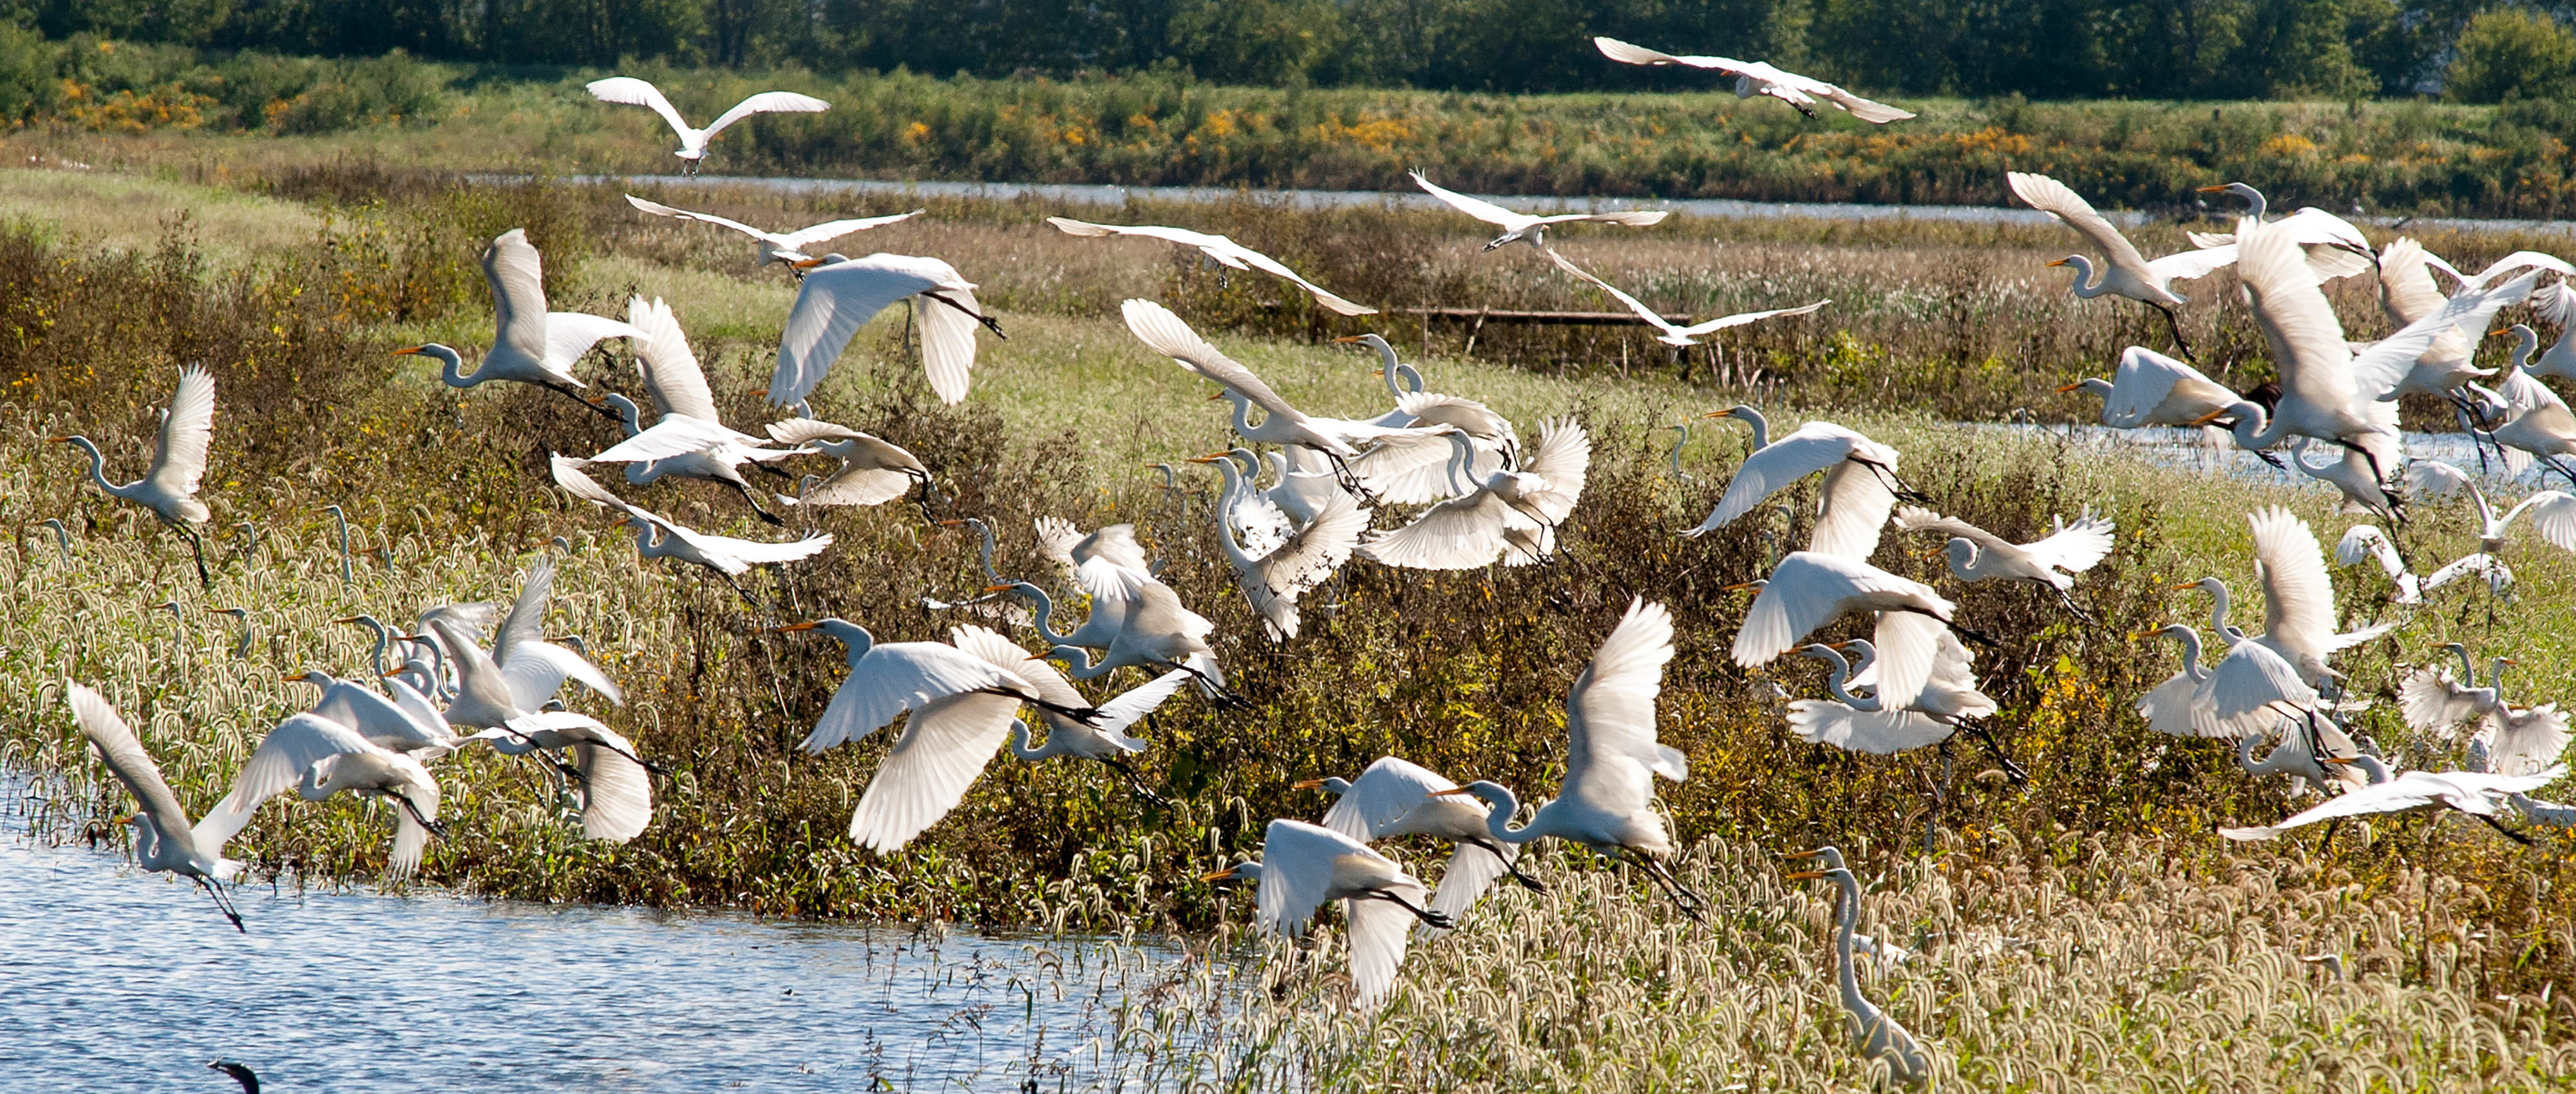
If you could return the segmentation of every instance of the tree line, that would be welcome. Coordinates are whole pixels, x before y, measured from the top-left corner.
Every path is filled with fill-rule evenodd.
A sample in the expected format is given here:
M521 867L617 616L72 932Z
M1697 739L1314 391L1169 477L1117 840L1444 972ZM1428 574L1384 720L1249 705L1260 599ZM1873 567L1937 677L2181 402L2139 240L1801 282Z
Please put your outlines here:
M994 77L1159 71L1214 82L1279 86L1366 86L1502 92L1669 89L1694 78L1608 63L1588 46L1597 33L1673 51L1762 59L1860 88L1895 94L2149 99L2358 98L2437 92L2466 59L2475 96L2560 96L2576 71L2576 5L2503 7L2485 0L1629 0L0 0L0 14L57 41L78 34L206 49L369 57L399 49L425 59L517 66L606 66L633 61L753 68L799 66L824 72L871 70Z

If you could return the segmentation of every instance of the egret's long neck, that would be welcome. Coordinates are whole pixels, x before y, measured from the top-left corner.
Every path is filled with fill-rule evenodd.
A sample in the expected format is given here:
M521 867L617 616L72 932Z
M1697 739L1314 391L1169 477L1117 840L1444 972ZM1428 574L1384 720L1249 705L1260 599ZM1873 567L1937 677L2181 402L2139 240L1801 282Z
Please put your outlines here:
M1507 788L1497 788L1491 792L1490 807L1487 820L1489 832L1498 841L1515 844L1525 844L1541 836L1538 818L1516 830L1509 825L1519 806L1516 795Z
M89 477L102 489L114 494L119 490L119 486L110 482L104 475L104 460L102 452L94 443L84 436L74 436L69 439L69 443L83 450L90 460Z
M2088 377L2081 381L2081 386L2087 391L2107 399L2115 390L2114 384L2109 380L2098 377Z
M1861 994L1857 979L1854 958L1856 919L1860 894L1857 881L1847 872L1828 875L1836 882L1839 892L1837 955L1837 973L1838 985L1845 1007L1856 1016L1874 1016L1876 1010Z
M1856 710L1875 711L1881 708L1875 697L1864 699L1854 697L1847 689L1849 679L1860 670L1848 662L1838 653L1828 649L1832 667L1827 681L1829 691L1835 700Z
M2096 280L2095 269L2090 260L2081 256L2071 256L2066 263L2075 273L2070 287L2073 294L2080 299L2090 299L2098 297L2109 291L2107 279Z
M2203 644L2197 631L2183 627L2178 638L2183 647L2185 676L2196 684L2207 679L2208 671L2202 664Z
M978 520L974 524L981 536L980 559L982 568L988 579L996 582L1000 580L992 562L996 549L996 539L991 527Z
M1025 718L1015 718L1010 731L1009 746L1013 756L1025 761L1039 761L1052 757L1054 742L1051 738L1047 747L1034 749L1029 747L1030 728Z
M1214 508L1217 535L1224 553L1238 569L1248 572L1260 562L1239 543L1231 526L1231 514L1250 492L1231 455L1213 461L1224 481L1218 503Z
M1382 339L1374 342L1372 346L1380 355L1382 363L1381 372L1383 380L1391 396L1399 399L1407 393L1399 384L1399 370L1401 366L1391 345L1386 343Z
M137 860L148 868L157 860L160 844L160 834L156 824L149 814L138 814L134 823Z
M1759 412L1748 407L1738 415L1749 424L1752 434L1752 448L1756 451L1769 447L1770 442L1767 418Z
M1237 434L1249 437L1254 427L1250 420L1251 404L1249 399L1243 395L1229 390L1224 395L1234 406L1233 424Z
M2233 645L2236 638L2241 637L2241 632L2229 627L2227 620L2230 608L2230 594L2224 583L2207 586L2213 597L2211 613L2212 630Z
M430 351L442 361L441 379L446 385L455 388L466 388L474 386L480 379L480 368L474 377L469 377L463 372L461 356L451 350L443 352Z
M2500 697L2502 692L2502 674L2510 659L2499 657L2492 662L2489 680L2489 686L2497 691Z
M1052 625L1052 616L1055 606L1052 596L1034 584L1020 581L1016 587L1035 601L1033 613L1035 627L1050 646L1069 645L1070 636L1056 631Z
M1480 484L1473 480L1473 446L1464 433L1452 433L1449 437L1452 447L1447 470L1453 491L1462 494L1474 491Z
M1400 375L1405 385L1408 393L1421 393L1425 388L1425 380L1419 371L1413 366L1400 364L1395 366L1394 371Z

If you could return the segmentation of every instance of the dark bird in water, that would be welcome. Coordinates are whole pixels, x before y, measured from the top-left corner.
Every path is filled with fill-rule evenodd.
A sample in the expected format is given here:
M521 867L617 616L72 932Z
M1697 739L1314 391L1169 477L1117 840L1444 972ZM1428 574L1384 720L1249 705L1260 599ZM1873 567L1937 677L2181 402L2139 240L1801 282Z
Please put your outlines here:
M261 1086L258 1076L249 1066L229 1060L219 1059L208 1062L208 1068L226 1073L239 1083L245 1094L260 1094Z

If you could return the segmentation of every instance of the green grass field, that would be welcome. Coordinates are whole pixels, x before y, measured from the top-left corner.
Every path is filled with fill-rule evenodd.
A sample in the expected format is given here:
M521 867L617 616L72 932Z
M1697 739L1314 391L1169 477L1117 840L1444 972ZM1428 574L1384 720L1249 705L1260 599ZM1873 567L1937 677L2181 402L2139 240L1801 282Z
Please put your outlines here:
M1219 651L1252 711L1178 701L1150 721L1141 769L1172 806L1148 807L1099 770L998 760L956 813L898 855L864 853L840 835L883 743L809 757L792 751L843 671L837 645L757 628L832 611L894 639L935 638L963 618L921 606L980 586L972 540L900 507L808 515L839 541L817 564L752 582L779 610L753 613L720 583L636 558L630 537L545 483L545 454L604 448L611 429L571 401L538 391L446 391L400 344L489 341L477 241L523 224L546 250L555 307L610 313L632 292L669 298L693 334L729 421L751 424L792 287L717 233L631 217L610 191L555 186L461 187L434 179L185 181L187 172L0 171L14 223L0 237L0 367L11 383L0 441L0 578L16 592L0 625L0 742L11 762L64 779L45 814L56 832L110 842L121 793L98 778L61 703L65 676L98 686L139 726L192 809L211 803L261 732L310 696L280 673L364 668L364 631L328 621L357 610L400 620L441 599L507 597L528 561L564 537L553 632L582 634L631 702L580 702L669 769L654 827L623 847L581 842L531 769L483 754L444 766L450 835L433 843L420 881L495 896L1119 931L1181 930L1225 950L1249 899L1193 880L1257 847L1267 818L1321 810L1292 780L1355 771L1384 752L1542 795L1561 777L1564 689L1633 594L1670 603L1681 629L1658 715L1693 770L1663 801L1720 913L1705 929L1675 918L1641 879L1575 851L1539 855L1555 894L1501 893L1454 939L1423 947L1389 1011L1373 1021L1340 1011L1333 953L1254 967L1279 993L1187 980L1134 1004L1129 1049L1166 1074L1236 1085L1592 1089L1865 1087L1829 994L1829 900L1780 881L1768 852L1833 841L1874 878L1870 929L1930 951L1921 963L1870 973L1870 992L1946 1051L1945 1080L1996 1088L2523 1089L2566 1078L2570 837L2542 830L2525 849L2459 819L2398 819L2252 848L2213 833L2297 808L2278 785L2239 774L2226 747L2151 735L2126 706L2177 666L2172 649L2127 633L2206 614L2205 600L2166 587L2214 573L2257 610L2245 512L2287 503L2329 542L2348 524L2322 489L2284 490L1953 421L2023 407L2056 421L2096 409L2046 390L2108 360L2087 341L2152 330L2134 316L2069 303L2043 263L2063 241L1925 227L1823 240L1833 228L1692 226L1642 240L1579 236L1614 277L1680 269L1668 291L1692 308L1813 286L1720 282L1753 261L1809 263L1811 280L1902 279L1845 320L1750 337L1686 382L1642 352L1622 370L1619 337L1478 347L1435 336L1420 363L1434 389L1481 398L1523 425L1571 413L1596 437L1592 481L1556 566L1445 576L1354 566L1295 644L1264 642L1207 533L1214 477L1192 468L1172 495L1143 466L1218 448L1226 434L1203 384L1140 348L1113 317L1121 296L1163 298L1310 411L1372 417L1388 403L1371 359L1312 336L1360 328L1262 308L1267 285L1217 278L1158 246L1066 239L1025 206L948 206L869 245L948 257L978 281L1011 338L984 341L971 399L941 408L902 349L898 312L860 334L814 405L919 451L953 503L1003 530L1005 572L1037 573L1030 517L1136 522L1185 600L1219 624ZM1932 813L1937 756L1854 757L1796 741L1770 687L1818 694L1816 670L1789 662L1748 674L1723 653L1744 602L1717 587L1757 576L1809 523L1803 498L1740 528L1682 541L1745 446L1733 425L1698 430L1673 474L1670 424L1753 397L1780 423L1825 415L1900 447L1908 480L1954 514L2014 536L2091 505L2120 522L2121 548L2078 589L2098 626L2020 590L1956 587L1922 543L1891 532L1883 565L1941 585L2001 647L1978 654L1995 733L2033 781L2017 788L1964 746L1948 803ZM2517 535L2515 600L2452 589L2345 663L2357 693L2381 696L2446 638L2522 657L2515 698L2548 701L2576 661L2563 624L2576 558ZM222 385L208 530L216 587L200 591L181 541L89 487L57 433L88 432L132 475L179 362L206 361ZM1416 278L1358 283L1562 292L1458 224L1212 208L1299 248L1419 257ZM382 863L388 818L341 802L268 806L232 852L303 885L365 884ZM671 482L633 496L701 529L768 537L731 496ZM2467 513L2424 503L2406 535L2420 566L2473 549ZM2336 571L2347 616L2394 613L2375 572ZM352 515L355 581L342 586L329 504ZM821 209L735 194L725 208L789 220ZM2014 358L1956 349L2046 321ZM2386 701L2360 717L2383 745L2410 744ZM2242 313L2211 302L2191 322L2247 340ZM1901 310L1985 313L1908 335ZM602 387L638 390L623 358L584 366ZM1989 281L1940 276L1952 256L1983 253ZM236 656L229 605L252 607L249 656ZM2297 959L2329 951L2354 975L2342 982ZM67 559L41 520L71 526Z

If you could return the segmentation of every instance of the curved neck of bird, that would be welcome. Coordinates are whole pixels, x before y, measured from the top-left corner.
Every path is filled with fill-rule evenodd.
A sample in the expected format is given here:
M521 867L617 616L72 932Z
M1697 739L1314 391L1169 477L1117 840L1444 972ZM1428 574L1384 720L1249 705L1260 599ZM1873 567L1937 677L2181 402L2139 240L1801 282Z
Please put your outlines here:
M1482 485L1474 479L1473 470L1474 449L1470 439L1464 432L1453 432L1447 435L1453 449L1448 461L1447 471L1452 491L1459 494L1471 493Z
M999 583L1001 579L994 567L993 562L996 549L996 537L991 528L979 519L969 518L968 523L979 533L980 539L979 557L981 567L988 580Z
M1874 660L1874 655L1857 666L1852 665L1839 652L1827 647L1824 652L1831 666L1827 682L1829 692L1835 700L1856 710L1873 711L1880 709L1875 697L1857 698L1846 689L1850 679Z
M2363 772L2372 786L2391 781L2392 772L2380 758L2362 752L2352 758L2351 763Z
M2269 773L2271 769L2267 762L2256 757L2256 750L2265 739L2265 735L2261 730L2246 733L2238 742L2237 751L2240 768L2248 773L2257 774Z
M835 620L825 623L823 628L826 634L842 642L846 648L845 659L849 668L855 671L863 660L873 648L874 640L872 633L862 626L844 621Z
M2495 690L2500 700L2502 694L2502 673L2510 662L2509 658L2497 657L2491 664L2489 679L2489 687ZM2475 680L2466 681L2473 685Z
M1070 635L1057 632L1052 625L1052 614L1055 608L1055 603L1051 595L1034 584L1022 581L1014 583L1015 589L1034 600L1033 624L1050 646L1070 645Z
M427 346L419 351L441 361L441 379L448 387L461 388L474 386L481 374L480 368L472 377L464 373L461 356L452 349L444 346Z
M333 765L326 762L314 764L306 769L296 789L299 797L309 801L318 801L327 799L333 791L324 788L325 770Z
M1541 836L1541 821L1546 813L1544 805L1531 822L1517 829L1511 828L1511 821L1520 806L1515 793L1508 788L1496 786L1489 790L1487 826L1491 836L1502 843L1525 844Z
M1009 746L1013 755L1024 761L1038 761L1050 758L1054 753L1055 742L1052 736L1045 747L1031 748L1029 744L1031 729L1025 717L1015 717L1010 731Z
M1757 410L1749 406L1744 406L1734 411L1734 415L1747 423L1751 430L1751 446L1753 450L1758 451L1769 446L1770 440L1767 418Z
M1404 364L1397 364L1393 371L1400 376L1406 388L1406 393L1420 393L1425 390L1425 379L1415 366Z
M1836 884L1838 890L1837 961L1837 981L1846 1008L1856 1014L1873 1014L1874 1008L1861 996L1854 961L1855 933L1860 891L1855 877L1846 870L1828 871L1826 876Z
M1391 396L1399 399L1407 393L1400 385L1400 373L1403 368L1392 346L1382 338L1362 339L1381 357L1381 376Z
M2173 635L2183 648L2184 674L2195 684L2206 680L2209 671L2202 665L2203 643L2197 631L2187 627L2178 627Z
M1250 420L1252 406L1250 400L1242 394L1228 389L1223 393L1225 398L1231 402L1234 408L1233 423L1237 433L1248 437L1255 427Z
M1222 476L1223 484L1214 513L1217 534L1223 551L1238 568L1250 568L1259 561L1238 542L1232 526L1232 512L1251 492L1231 453L1212 462Z
M2096 280L2096 267L2089 258L2079 255L2067 257L2065 263L2074 274L2070 287L2073 294L2080 299L2093 299L2110 291L2106 278Z
M2473 661L2464 645L2453 643L2444 647L2457 656L2460 661L2463 685L2474 686L2476 682Z
M631 400L619 394L611 393L604 396L603 400L619 417L626 436L633 437L642 432L640 408Z
M2098 377L2087 377L2080 382L2081 389L2107 399L2115 390L2115 386L2110 380Z
M134 816L132 826L135 832L135 851L138 862L150 866L159 860L161 848L160 833L156 823L149 813L138 813Z
M97 486L112 493L121 489L120 485L112 483L104 476L104 458L99 448L86 436L75 435L67 439L67 443L84 451L90 460L89 476Z
M2245 637L2241 630L2228 626L2227 619L2230 608L2230 593L2223 583L2214 582L2204 587L2212 594L2211 627L2231 647Z
M2259 223L2263 221L2268 211L2268 200L2264 194L2251 187L2240 184L2230 189L2246 200L2249 206L2243 216Z

